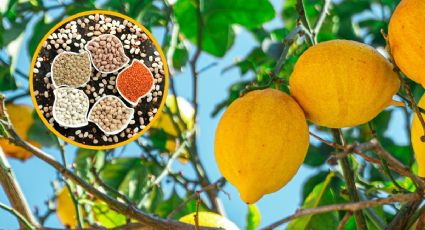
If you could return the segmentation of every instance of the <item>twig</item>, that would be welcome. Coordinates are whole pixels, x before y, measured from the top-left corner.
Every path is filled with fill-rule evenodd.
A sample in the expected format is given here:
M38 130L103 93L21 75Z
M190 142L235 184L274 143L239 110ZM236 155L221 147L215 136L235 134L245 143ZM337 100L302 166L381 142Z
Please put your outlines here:
M172 156L168 161L165 167L158 177L157 177L153 183L153 185L159 185L163 179L166 176L171 172L171 169L173 162L183 154L185 149L188 145L188 139L191 139L191 137L194 133L194 130L193 130L186 136L187 140L184 141L172 155Z
M297 0L296 6L295 7L298 13L299 17L299 19L298 19L304 27L309 36L310 41L313 45L313 40L311 36L311 29L310 24L307 17L304 6L303 1L304 0Z
M6 102L7 103L11 103L18 99L29 96L29 92L30 91L26 90L22 92L13 96L9 97Z
M345 225L353 214L352 212L346 212L346 213L339 223L337 229L338 230L343 230L345 226Z
M81 209L79 204L78 199L72 190L72 186L69 182L64 179L64 182L70 195L71 199L72 200L75 207L76 216L78 228L79 226L80 230L83 226L83 219L81 213ZM67 160L65 154L65 144L60 142L62 141L60 140L58 136L56 139L57 143L59 149L63 164L65 168L68 168L68 165Z
M126 204L113 198L97 189L80 177L62 165L51 156L40 149L35 147L22 139L16 132L12 125L4 108L4 103L5 99L3 95L0 95L0 112L1 110L0 118L5 126L9 134L8 139L15 144L25 149L41 160L48 164L54 168L65 177L71 180L92 195L108 204L110 208L118 212L138 221L145 226L152 227L159 230L167 230L171 229L182 230L188 230L193 229L193 226L189 224L183 223L173 220L168 220L160 218L144 212L131 205ZM217 229L215 228L210 228L202 227L202 229Z
M417 193L410 193L408 194L402 194L386 197L388 198L381 198L365 201L356 202L341 204L328 205L310 209L300 209L294 214L284 218L264 228L264 230L273 229L285 223L297 218L307 215L314 215L334 211L346 211L355 212L367 208L388 204L393 203L405 202L417 200L422 199L422 196Z
M37 228L33 225L23 216L16 210L2 203L0 203L0 208L10 213L16 217L22 225L21 224L21 228L23 226L27 229L35 230Z
M390 222L385 230L392 230L407 229L408 222L411 216L414 215L419 206L422 202L422 200L415 200L407 203L398 211L396 215L391 222Z
M419 211L421 211L416 227L416 230L421 230L425 229L425 208L423 208Z
M196 193L198 198L196 202L196 209L194 217L195 226L195 230L199 230L199 206L201 202L200 193L198 192Z
M218 64L218 62L213 62L211 63L206 66L202 68L198 71L198 74L202 73L213 67L217 66Z
M421 138L421 142L425 142L425 121L421 113L422 110L419 109L416 102L415 101L409 85L405 82L403 73L401 71L394 59L389 43L388 37L384 30L382 29L381 28L381 33L383 37L386 42L386 48L388 53L390 57L391 63L393 64L394 68L394 73L395 71L398 75L403 88L407 95L408 99L407 101L417 116L422 126L424 133L424 134ZM401 94L397 94L403 99L406 100Z
M39 225L32 213L29 207L26 199L23 193L19 184L16 179L11 167L7 159L4 154L3 150L0 146L0 183L2 186L10 203L15 211L19 213L26 220L30 223L30 225L38 227ZM21 223L21 228L25 227Z
M240 92L240 96L242 96L251 91L256 90L265 89L269 87L274 82L278 79L278 74L281 70L287 59L288 54L290 47L294 42L295 41L295 37L305 29L302 25L299 25L293 29L283 40L282 42L283 46L283 49L281 54L277 62L276 63L274 70L270 74L270 80L264 85L259 85L253 84L247 85L245 89L244 89Z
M360 200L354 179L354 175L347 157L345 157L341 159L340 158L339 162L343 172L343 174L349 195L350 199L352 202L356 202L360 201ZM363 215L361 211L355 211L354 214L357 226L359 230L362 230L367 229L365 220ZM345 145L345 142L342 135L341 130L337 129L332 129L332 133L334 137L336 143L340 145Z
M314 42L316 45L317 41L317 36L319 33L323 24L328 13L329 8L331 4L331 0L324 0L323 6L319 15L315 23L311 32L313 37Z
M413 181L420 189L422 191L424 191L425 185L425 181L420 178L410 171L410 169L405 166L401 163L383 148L381 144L375 139L372 139L370 142L372 150L373 148L377 154L381 156L395 169L397 169L397 172L404 176L410 177Z
M117 197L123 200L126 204L130 205L133 204L132 201L130 201L128 197L116 190L108 185L102 180L97 172L95 167L91 167L91 171L94 177L96 183L98 184L106 190L112 193Z
M319 141L333 148L342 150L346 150L347 148L347 146L343 146L332 142L327 141L319 136L311 132L308 133Z
M284 38L282 42L284 46L283 50L277 62L273 72L273 77L277 77L282 68L286 61L290 46L293 44L295 37L304 29L300 26L297 26Z
M215 182L207 186L202 188L202 189L197 191L190 195L190 196L171 212L167 215L167 219L170 219L174 217L174 215L178 213L178 211L179 211L187 205L187 203L196 198L198 193L200 193L208 191L212 189L219 189L225 181L226 180L222 177Z
M398 71L400 77L400 81L402 81L402 84L405 91L410 101L410 104L412 108L419 120L422 126L424 133L423 137L422 135L421 137L421 141L424 142L425 142L425 121L423 117L421 112L420 112L416 102L411 91L410 87L403 79L401 75L400 71Z
M197 70L196 65L202 51L203 39L203 18L201 10L201 0L195 0L196 7L197 23L197 39L196 50L190 62L190 67L193 79L193 93L192 102L195 110L193 120L193 124L196 124L198 111L198 83L199 73ZM191 154L190 153L192 163L193 163L196 174L201 183L201 186L206 186L211 183L206 175L204 167L199 159L199 155L197 149L196 130L195 128L195 133L192 138L192 142L190 150ZM212 210L222 214L225 212L221 208L220 202L219 202L216 191L212 190L207 191L207 196L210 201L212 206Z

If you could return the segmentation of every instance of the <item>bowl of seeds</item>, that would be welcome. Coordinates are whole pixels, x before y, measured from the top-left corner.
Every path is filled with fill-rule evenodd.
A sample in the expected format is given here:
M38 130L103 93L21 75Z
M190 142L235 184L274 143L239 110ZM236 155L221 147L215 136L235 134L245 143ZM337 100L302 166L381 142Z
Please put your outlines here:
M146 131L161 113L167 95L168 75L165 58L159 45L149 31L136 21L124 15L115 12L98 10L79 13L61 21L46 34L37 48L32 59L30 79L30 91L37 113L47 128L64 140L79 147L91 149L111 149L128 143L136 139Z
M64 127L69 127L73 128L85 126L88 124L87 113L89 109L89 100L87 95L81 90L67 87L64 87L53 90L55 98L53 105L53 116L54 120Z
M90 60L88 52L77 53L73 52L64 51L57 55L54 59L52 63L51 74L52 83L55 88L59 88L60 86L79 87L85 85L90 79L92 73Z
M111 34L104 34L93 38L86 44L85 49L89 51L94 68L102 73L112 73L124 67L128 63L130 59L126 56L124 50L123 45L119 38Z
M127 107L123 101L119 97L108 95L104 96L94 104L88 115L88 120L96 124L105 134L110 135L116 134L120 132L126 128L134 115L134 109Z
M139 100L147 96L155 87L154 83L154 78L148 67L139 60L134 59L131 65L122 70L118 75L117 79L116 88L123 98L127 100L130 104L134 105L138 104Z

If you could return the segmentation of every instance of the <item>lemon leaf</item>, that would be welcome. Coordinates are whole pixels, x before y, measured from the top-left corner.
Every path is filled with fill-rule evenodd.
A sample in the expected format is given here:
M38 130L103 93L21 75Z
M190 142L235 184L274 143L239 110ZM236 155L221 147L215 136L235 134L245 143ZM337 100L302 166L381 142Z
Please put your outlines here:
M338 212L335 211L322 214L311 216L313 215L307 215L297 219L295 219L288 224L287 230L306 229L326 230L327 229L336 229L339 221ZM333 173L329 173L325 181L317 185L305 200L302 208L305 209L309 208L313 208L324 205L329 204L335 203L335 196L334 192L330 187L330 183L333 177Z
M250 204L252 205L248 205L247 223L247 230L254 230L259 226L261 219L261 215L259 210L255 204Z

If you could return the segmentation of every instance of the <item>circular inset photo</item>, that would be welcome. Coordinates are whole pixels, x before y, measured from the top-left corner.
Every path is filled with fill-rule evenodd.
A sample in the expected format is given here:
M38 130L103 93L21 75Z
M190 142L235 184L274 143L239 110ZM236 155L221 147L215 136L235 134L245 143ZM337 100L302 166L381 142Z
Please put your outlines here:
M157 42L147 29L137 22L127 16L112 11L87 11L70 17L59 23L46 34L37 48L32 61L30 76L30 90L33 102L38 114L47 127L58 136L70 143L84 148L95 149L108 149L118 147L134 140L147 131L160 114L166 98L168 86L168 73L165 58L161 49Z

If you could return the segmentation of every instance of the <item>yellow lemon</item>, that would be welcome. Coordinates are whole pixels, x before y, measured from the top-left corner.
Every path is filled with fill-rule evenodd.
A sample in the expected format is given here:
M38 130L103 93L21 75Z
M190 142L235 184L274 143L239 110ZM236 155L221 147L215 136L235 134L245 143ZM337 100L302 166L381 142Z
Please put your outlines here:
M224 113L217 127L215 139L215 158L222 175L237 188L243 201L249 204L254 203L264 195L278 190L288 183L300 167L306 155L309 144L309 133L307 123L303 111L295 101L289 95L274 89L266 89L253 91L234 101Z
M6 108L11 121L16 131L21 138L26 141L37 147L40 147L40 144L29 140L27 133L30 128L34 122L32 112L33 114L33 108L27 105L23 105L7 104ZM11 143L6 139L0 139L0 145L7 156L19 159L21 160L25 160L32 156L32 154L24 149L15 145Z
M209 212L198 212L198 222L199 226L205 227L209 227L220 228L227 230L239 230L239 228L232 222L226 218L222 216L215 213ZM195 214L197 213L192 213L185 216L181 217L179 221L186 223L195 225Z
M323 42L311 47L303 53L297 62L290 78L290 86L291 94L297 101L303 109L308 119L319 125L331 128L339 128L355 126L368 122L376 116L385 108L391 104L393 95L399 90L400 83L397 75L393 70L393 66L380 54L374 48L358 42L345 40L333 40L331 41Z
M421 177L425 177L425 143L421 141L421 138L424 134L423 128L416 114L414 114L411 131L411 140L416 159L418 163L418 175ZM424 109L425 109L425 95L423 95L418 104L418 106Z
M56 212L58 216L59 219L63 225L67 226L72 229L78 228L77 227L78 223L77 221L77 217L74 203L70 194L67 188L63 187L59 192L57 195L56 200Z
M397 7L391 18L389 26L389 34L388 34L390 49L397 66L411 79L425 86L425 72L424 68L425 64L425 47L422 42L425 41L425 35L422 31L423 27L423 23L425 20L425 0L403 0Z

